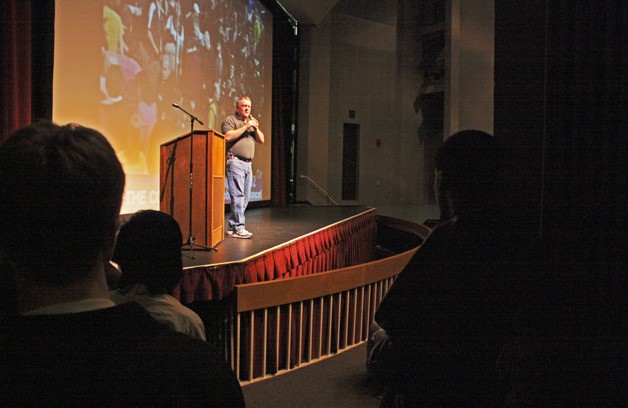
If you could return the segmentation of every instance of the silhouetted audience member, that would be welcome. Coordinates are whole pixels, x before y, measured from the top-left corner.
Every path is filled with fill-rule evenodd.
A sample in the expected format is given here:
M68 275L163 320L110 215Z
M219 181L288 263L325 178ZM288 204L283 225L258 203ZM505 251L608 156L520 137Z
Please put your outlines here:
M181 253L182 233L176 220L166 213L153 210L145 210L135 213L120 229L112 260L119 265L122 273L119 282L119 288L109 293L116 304L131 302L137 303L150 313L153 318L179 332L204 340L206 339L204 324L198 314L181 304L177 299L170 295L183 276Z
M199 406L234 407L244 406L241 389L233 372L221 355L204 342L176 332L159 323L137 304L131 303L116 306L109 298L104 270L113 250L125 180L121 165L109 143L98 131L77 125L38 124L17 130L0 147L0 249L14 268L19 315L0 320L0 406L47 406L176 407Z
M502 183L500 163L500 146L493 136L480 131L467 130L451 135L439 149L435 158L435 193L440 212L440 221L405 268L399 275L377 309L369 343L367 367L386 389L382 406L488 406L501 405L507 391L501 383L501 376L496 367L502 346L507 339L513 316L526 292L524 283L528 272L528 247L518 236L502 210Z

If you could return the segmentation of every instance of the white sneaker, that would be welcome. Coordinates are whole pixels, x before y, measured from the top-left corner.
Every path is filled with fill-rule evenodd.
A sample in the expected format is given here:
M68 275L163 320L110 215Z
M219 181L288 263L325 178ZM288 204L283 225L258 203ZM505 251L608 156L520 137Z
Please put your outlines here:
M250 232L244 229L243 229L236 231L231 234L232 237L237 238L246 239L251 238L253 234Z
M234 231L232 229L228 229L226 232L227 235L233 235Z

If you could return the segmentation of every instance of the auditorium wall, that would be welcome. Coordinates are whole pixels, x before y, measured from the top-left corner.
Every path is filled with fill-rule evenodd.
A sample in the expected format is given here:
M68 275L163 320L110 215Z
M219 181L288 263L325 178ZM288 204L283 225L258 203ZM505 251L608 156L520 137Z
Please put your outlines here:
M446 49L455 65L448 65L445 92L444 136L459 129L471 127L493 132L493 55L494 12L493 1L471 0L472 5L454 0L382 0L375 5L354 0L340 0L320 24L301 26L297 168L297 176L306 175L313 179L337 201L348 205L356 202L341 201L342 183L342 135L344 123L359 124L358 179L358 203L375 206L396 205L424 205L432 202L431 191L425 187L426 171L424 145L417 133L423 118L413 105L422 88L421 55L424 29L418 19L429 3L440 3L446 8L447 20L442 26L454 47ZM296 197L298 201L308 201L314 204L327 204L325 196L302 179L297 179Z

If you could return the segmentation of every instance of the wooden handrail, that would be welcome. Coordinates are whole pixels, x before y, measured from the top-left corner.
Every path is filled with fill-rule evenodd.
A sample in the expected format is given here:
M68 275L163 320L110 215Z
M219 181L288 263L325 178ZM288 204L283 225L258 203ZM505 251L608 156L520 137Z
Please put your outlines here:
M395 276L403 269L418 248L417 247L409 251L380 260L341 269L304 276L264 282L236 285L237 313L291 303L324 296L363 286Z

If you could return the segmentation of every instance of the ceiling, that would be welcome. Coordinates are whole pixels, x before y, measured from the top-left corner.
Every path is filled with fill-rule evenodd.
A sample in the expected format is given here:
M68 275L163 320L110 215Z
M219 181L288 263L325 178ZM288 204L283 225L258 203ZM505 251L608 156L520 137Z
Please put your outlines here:
M397 18L397 0L277 0L297 21L301 25L319 25L323 19L327 16L335 6L339 12L361 18L395 26Z
M307 25L309 24L318 25L339 0L278 0L281 5L301 24Z

